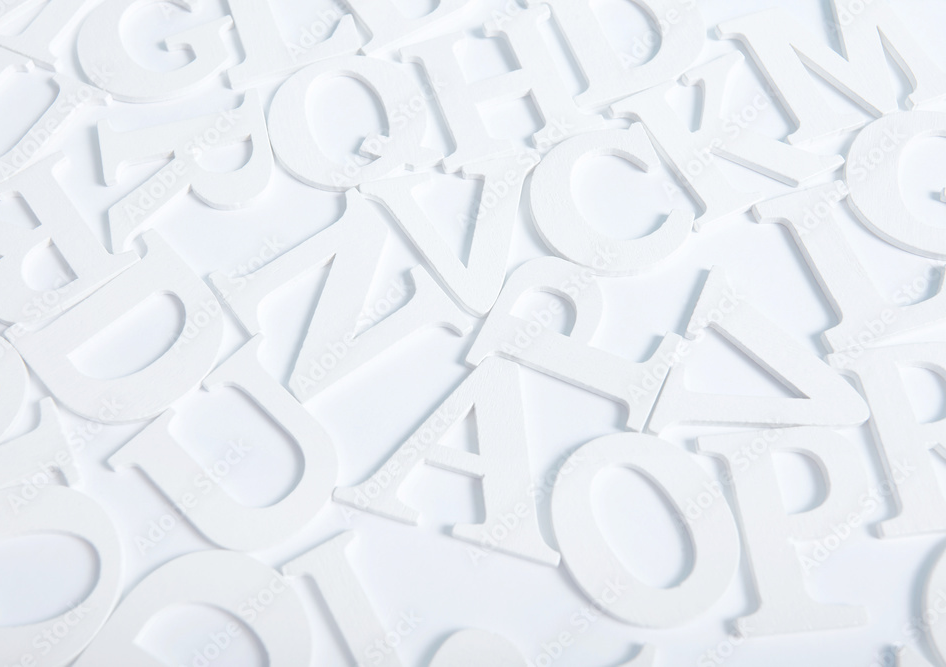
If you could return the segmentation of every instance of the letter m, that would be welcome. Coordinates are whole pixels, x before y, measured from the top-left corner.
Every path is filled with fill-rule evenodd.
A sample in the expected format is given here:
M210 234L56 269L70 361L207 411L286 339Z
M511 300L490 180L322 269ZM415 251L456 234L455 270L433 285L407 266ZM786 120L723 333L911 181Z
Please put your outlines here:
M866 121L860 115L839 113L823 98L810 74L814 74L877 118L898 109L896 88L888 69L885 53L889 54L908 79L912 89L906 103L909 109L946 96L946 75L923 50L885 0L831 0L835 28L839 34L842 54L837 53L822 40L809 32L782 9L770 9L722 23L716 28L719 38L737 39L743 43L797 127L796 131L787 138L791 144L799 144L861 127Z

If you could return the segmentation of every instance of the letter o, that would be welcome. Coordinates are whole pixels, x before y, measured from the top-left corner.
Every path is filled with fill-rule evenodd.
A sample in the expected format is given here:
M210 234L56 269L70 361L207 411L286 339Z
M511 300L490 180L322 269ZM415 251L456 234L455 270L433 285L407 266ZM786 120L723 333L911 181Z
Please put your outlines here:
M740 555L740 541L734 518L727 502L713 503L696 522L683 514L689 500L705 491L705 485L713 483L712 477L695 462L694 456L654 436L636 433L623 433L595 439L578 449L568 461L574 466L571 474L556 479L551 502L553 527L567 571L590 600L597 600L614 580L624 583L624 589L616 594L614 602L598 601L598 605L610 615L630 624L655 628L667 628L682 624L708 609L725 593L737 571ZM645 475L672 504L686 525L696 558L688 575L676 587L664 589L647 586L630 573L615 555L596 523L591 502L591 484L603 469L617 466L631 469Z

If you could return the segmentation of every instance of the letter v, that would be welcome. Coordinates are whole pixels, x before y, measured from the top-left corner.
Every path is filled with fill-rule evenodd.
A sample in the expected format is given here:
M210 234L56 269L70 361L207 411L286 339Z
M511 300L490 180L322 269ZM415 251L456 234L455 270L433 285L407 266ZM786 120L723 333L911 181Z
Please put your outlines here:
M528 154L522 153L516 156L485 161L463 167L463 178L480 178L483 183L468 262L464 264L450 248L442 235L412 195L414 189L431 181L431 175L424 173L362 184L358 189L365 195L382 203L392 215L426 260L447 291L469 312L479 317L485 316L493 305L503 285L513 228L519 206L523 182L537 160L532 158L522 159Z

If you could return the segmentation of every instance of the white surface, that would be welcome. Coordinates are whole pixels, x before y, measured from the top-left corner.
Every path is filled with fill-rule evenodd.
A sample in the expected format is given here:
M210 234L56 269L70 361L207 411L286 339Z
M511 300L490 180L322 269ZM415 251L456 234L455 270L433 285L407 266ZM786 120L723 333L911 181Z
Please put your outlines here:
M879 541L869 528L896 512L887 495L808 578L809 592L819 602L866 605L870 622L862 629L740 641L729 636L730 622L756 609L744 557L739 575L716 605L684 627L644 631L603 616L583 616L589 603L564 572L500 554L474 561L467 545L444 534L445 526L483 519L476 481L459 484L454 474L422 469L405 486L403 499L422 513L418 528L328 504L307 529L282 546L253 555L275 567L349 527L360 537L347 553L383 627L393 629L404 611L424 620L397 641L404 666L426 666L447 635L462 628L480 628L506 636L533 663L566 631L574 641L553 663L562 667L611 667L629 660L644 643L657 647L656 665L714 664L707 651L733 652L724 664L824 667L873 664L892 643L908 643L935 665L928 643L916 639L923 583L945 535ZM600 279L606 311L593 343L630 361L648 357L666 331L682 333L709 267L721 264L758 309L821 357L820 334L837 322L787 231L742 214L723 218L693 237L655 271L635 278ZM470 372L462 361L477 330L461 339L444 330L427 330L321 393L306 406L322 423L339 453L339 486L363 481ZM255 264L269 242L289 249L339 218L343 195L310 189L279 168L268 191L247 209L218 212L189 195L168 205L154 225L198 275ZM111 472L104 462L142 426L96 426L62 410L68 436L79 448L80 489L104 506L124 538L126 591L171 558L212 546L175 517L165 500L142 475ZM237 438L254 444L253 453L222 482L233 497L255 507L271 504L286 494L298 476L297 457L290 442L234 391L196 391L176 403L175 436L195 458L211 466ZM117 131L131 130L235 107L241 99L220 75L201 85L185 100L137 106L121 102L81 110L73 129L44 149L61 149L71 159L60 175L65 190L107 248L106 209L154 174L153 165L130 168L119 186L104 186L95 123L106 116ZM598 436L621 432L626 414L616 403L526 369L522 373L526 429L541 529L551 545L548 477L577 447ZM686 571L689 556L681 534L657 495L634 474L609 470L597 483L591 499L602 531L626 566L654 585L668 584ZM697 209L665 168L645 175L612 157L587 162L573 185L580 210L604 233L627 238L647 234L673 208ZM95 569L64 539L36 540L0 544L0 564L24 572L14 580L0 577L0 624L11 625L57 614L92 585ZM76 364L106 377L133 371L161 354L184 322L170 301L160 298L85 350ZM346 81L321 83L310 112L326 151L344 161L381 122L366 90ZM273 296L262 309L263 365L285 383L302 341L324 273L316 269L311 278ZM918 299L931 293L930 262L890 247L869 233L842 206L838 222L883 296ZM710 335L687 359L691 390L786 395L718 338ZM227 618L201 607L182 607L161 615L136 641L169 663L191 665L192 655ZM149 6L128 22L134 57L167 68L185 57L156 48L160 39L226 14L218 2L209 2L192 14L162 5ZM906 197L917 214L945 225L940 193L946 180L946 155L940 138L909 146L901 174ZM4 82L0 150L13 145L53 98L47 71L12 75ZM779 5L837 49L826 4L815 0L707 0L701 4L708 28L766 5ZM421 193L422 205L443 222L444 232L459 251L467 245L475 184L452 179ZM896 5L909 28L940 64L946 62L946 6L939 0L903 0ZM630 3L605 0L596 5L618 50L639 55L648 29L642 14ZM377 302L422 259L398 233L389 238L368 302ZM318 596L302 596L311 617L315 664L347 665L346 650ZM800 460L780 455L775 464L787 510L802 510L818 498L818 486ZM509 102L486 110L486 125L495 135L524 139L539 125L523 104ZM460 48L463 69L472 80L506 71L509 54L483 39ZM923 418L943 417L943 383L915 372L906 376L914 408ZM524 199L515 226L508 271L547 252L533 228ZM287 40L294 41L330 6L327 2L292 8L280 1L277 15ZM875 488L883 481L881 464L866 427L841 431L853 442ZM773 196L789 188L722 161L719 168L741 189ZM728 104L736 113L750 103L762 84L753 67L743 64ZM258 645L236 641L214 667L264 665ZM752 124L755 130L781 139L794 128L773 102ZM694 436L722 429L669 427L660 437L694 452ZM34 381L31 404L6 436L24 434L38 422L35 400L47 392ZM134 541L169 513L172 526L143 554ZM247 339L228 314L219 362ZM454 29L488 20L503 3L477 5ZM242 164L245 154L223 149L205 158L223 170ZM691 117L695 91L678 89L669 97L684 119ZM429 145L445 153L451 148L445 130L432 121L426 132ZM709 38L698 62L731 52L737 45ZM853 136L813 145L824 155L845 154ZM51 261L33 268L36 278L54 286L58 267ZM825 97L844 113L862 114L831 91ZM223 35L233 65L240 51L232 32ZM522 306L524 315L550 298L539 293ZM723 471L709 456L696 458L710 474ZM62 53L64 69L77 74L74 52ZM446 439L462 447L469 439L461 428ZM946 340L943 327L913 339ZM267 112L275 85L259 90ZM0 210L23 214L16 202L2 202ZM74 557L43 558L53 548ZM896 77L901 104L908 87Z

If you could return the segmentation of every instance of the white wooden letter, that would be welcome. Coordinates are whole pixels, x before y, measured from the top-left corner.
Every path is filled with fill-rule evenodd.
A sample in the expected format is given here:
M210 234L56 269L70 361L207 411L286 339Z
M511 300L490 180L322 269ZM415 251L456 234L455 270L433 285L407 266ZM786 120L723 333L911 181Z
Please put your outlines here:
M648 62L632 67L627 65L627 55L616 53L590 3L567 0L526 0L529 6L549 4L588 85L587 89L575 98L582 108L595 109L654 86L676 78L698 58L706 40L706 28L696 0L634 0L657 27L652 34L659 39L659 50Z
M0 339L0 437L10 427L17 417L25 403L28 386L28 372L21 358L6 339Z
M499 355L616 401L628 409L627 427L642 431L672 362L675 349L682 340L675 334L666 335L656 353L646 362L635 363L589 345L603 314L603 297L593 271L557 258L548 257L530 261L515 271L509 278L466 358L467 365L477 365L490 355ZM513 308L522 296L537 291L549 292L568 301L576 314L574 328L568 336L547 328L561 308L557 301L551 301L547 308L533 312L529 320L513 315ZM596 268L604 268L610 258L602 254Z
M409 18L403 15L396 4L390 0L345 0L354 13L367 28L371 35L370 40L361 48L362 52L368 54L396 48L413 35L436 27L438 23L442 22L467 6L466 0L440 0L432 11L422 16Z
M558 565L559 555L542 540L533 498L526 492L530 485L529 463L517 365L505 360L491 359L480 365L382 466L374 475L355 487L339 487L333 495L335 501L415 526L419 513L399 500L398 491L410 472L423 463L482 480L487 517L482 524L454 525L452 536L487 548L552 566ZM480 454L474 454L437 444L447 431L466 417L472 410L476 420Z
M835 170L844 160L839 156L820 156L762 135L751 128L749 122L770 105L767 98L760 91L751 104L741 111L740 122L724 118L724 98L728 83L743 58L740 53L734 52L693 69L684 75L683 82L688 86L699 86L702 92L702 106L699 129L693 133L668 103L665 95L677 86L673 81L649 89L612 105L612 115L633 118L643 124L676 175L705 210L696 222L697 229L717 219L747 210L760 196L755 193L743 193L733 188L714 160L720 157L792 186Z
M262 338L256 336L205 378L204 386L211 390L223 386L234 386L252 400L297 443L303 459L303 472L297 484L278 503L262 508L248 507L235 502L216 481L216 476L207 473L177 442L168 429L175 412L168 410L107 460L114 470L132 466L140 468L172 503L181 508L188 520L209 539L224 548L247 552L265 549L289 539L312 520L328 499L335 484L337 461L333 444L320 425L303 406L260 366L257 357ZM246 453L234 451L233 455L236 461ZM225 462L232 464L229 451ZM193 502L183 501L188 495Z
M138 667L164 667L167 663L136 644L135 639L155 615L171 607L192 604L208 605L230 614L247 625L262 645L271 667L309 667L311 658L311 633L300 596L279 572L247 555L221 550L205 550L179 557L150 573L125 597L94 641L73 667L100 667L104 665L134 665Z
M317 43L306 45L291 45L286 43L281 34L268 0L228 0L231 15L246 55L242 62L228 69L227 74L231 87L241 91L287 75L302 67L326 58L356 53L362 43L350 14L341 15L332 35Z
M677 209L671 212L657 230L642 238L626 240L610 237L598 231L584 219L572 195L572 174L576 165L589 156L611 155L619 157L646 171L659 165L658 157L642 126L634 123L628 130L610 130L583 134L569 139L552 149L535 170L530 187L530 198L533 218L538 232L548 246L568 260L593 269L601 275L618 276L632 275L652 268L680 248L688 238L693 226L693 214ZM601 266L602 254L612 259Z
M342 56L315 63L296 73L281 85L273 99L268 118L270 137L275 154L286 169L302 182L324 190L342 191L385 176L405 166L415 170L435 165L442 158L438 151L421 146L427 125L426 101L430 96L418 86L401 65L387 61L363 56ZM337 162L326 155L313 134L306 106L307 98L318 79L345 76L356 79L368 87L382 104L389 128L388 135L371 134L359 149L363 157L356 161L350 155L344 164Z
M92 640L108 618L121 595L123 572L122 551L118 533L109 516L98 503L80 492L54 484L52 469L60 469L68 484L78 480L71 452L66 442L54 403L49 398L42 400L40 424L32 432L0 446L0 510L0 541L41 533L56 533L73 536L87 542L97 553L98 570L96 583L83 599L75 601L69 610L54 617L24 625L0 628L0 662L7 664L63 667L69 664ZM19 488L23 477L30 485ZM5 576L16 576L8 571Z
M98 129L106 185L115 185L125 164L172 158L158 172L108 210L113 251L126 249L140 233L154 224L154 215L179 194L191 191L204 203L219 209L234 209L249 205L269 184L275 167L258 92L247 92L241 105L234 109L186 120L128 132L115 132L107 120L100 121ZM247 140L252 144L252 153L247 163L233 171L222 173L205 169L198 164L203 152Z
M90 80L98 82L118 100L141 103L163 101L186 95L221 73L230 57L221 34L232 27L232 17L226 16L169 37L164 42L169 50L187 49L194 57L186 66L165 71L158 71L143 67L126 51L120 30L126 13L153 0L105 0L88 15L79 30L76 46L80 65ZM175 4L189 11L199 0L175 0Z
M262 331L257 316L260 302L276 289L297 279L307 271L331 263L331 269L289 381L289 388L297 399L305 401L345 375L366 363L382 352L421 328L437 325L462 335L470 326L467 318L421 267L416 267L411 273L415 287L414 294L407 304L377 323L362 314L388 231L387 227L360 194L353 190L346 194L346 211L337 222L252 273L235 287L223 272L211 273L210 281L250 335L254 335Z
M914 305L901 306L889 302L877 289L842 232L834 215L834 209L847 195L847 187L839 181L832 185L825 185L791 193L756 205L752 210L759 223L783 223L791 232L808 265L839 318L839 324L824 332L823 339L828 349L834 351L856 349L891 336L933 324L946 318L946 292L941 287L936 296ZM889 195L889 186L883 188Z
M710 272L687 328L687 338L697 341L705 335L705 328L710 326L802 398L778 398L707 394L688 391L685 386L686 364L678 363L671 369L647 428L656 434L671 424L688 423L751 426L854 426L864 423L869 417L868 407L854 388L829 366L766 318L732 288L722 268L716 267Z
M452 172L470 163L511 154L515 146L510 140L493 138L488 134L477 106L489 101L514 99L527 96L536 106L545 125L532 136L535 146L542 150L576 133L603 128L603 120L597 116L585 115L579 111L557 72L538 29L538 24L549 17L548 7L538 7L521 11L503 21L490 22L485 25L486 35L502 35L509 41L520 65L519 69L471 84L467 82L455 52L456 46L465 39L462 33L450 34L400 50L403 59L420 63L424 67L455 144L455 151L443 159L444 170Z
M889 243L909 252L935 259L946 259L946 237L941 226L925 221L914 214L904 201L900 175L902 158L908 145L914 139L925 137L946 137L946 113L927 111L913 111L893 114L875 121L861 131L850 148L844 177L850 189L850 204L858 219L875 234Z
M756 611L738 620L736 625L743 636L759 636L857 627L867 624L866 608L859 606L829 605L814 601L805 590L805 574L819 562L811 558L800 561L794 542L824 540L832 536L841 543L862 523L864 510L858 500L868 486L865 472L857 452L844 437L824 428L794 428L699 437L698 451L718 455L725 463L737 502L737 510L759 603ZM824 501L815 508L796 514L785 513L771 452L795 452L810 458L816 463L828 492ZM725 502L721 496L713 502Z
M690 519L684 512L687 500L701 493L713 480L693 459L692 455L671 444L649 435L626 433L597 438L578 449L566 463L573 469L568 475L558 475L552 494L552 522L566 568L584 593L600 608L626 623L645 627L666 628L680 625L704 612L718 600L728 588L738 568L740 547L735 521L727 503L715 503L697 520ZM679 585L669 588L655 588L641 582L622 564L597 526L591 504L591 485L600 471L613 465L630 468L646 476L668 499L686 523L695 558L691 571Z
M91 0L52 0L47 2L25 28L15 35L0 35L0 46L25 56L51 69L56 69L58 57L51 51L55 47L57 51L65 33L73 28L83 16L86 6L93 4ZM42 0L10 0L5 3L3 15L0 19L0 26L7 20L13 21L23 12L31 11L36 5L44 4Z
M468 261L465 265L452 250L412 194L413 189L431 181L430 174L420 174L380 180L361 185L359 189L363 194L379 201L386 207L426 260L447 291L468 311L480 317L488 313L502 288L514 225L518 211L523 182L538 158L522 152L513 158L501 158L463 167L463 178L479 178L483 182Z
M930 423L918 423L900 372L902 367L921 367L946 377L946 343L929 343L872 348L836 353L828 357L831 365L855 376L871 409L871 428L884 465L888 485L892 485L893 496L899 509L898 515L879 524L878 532L881 537L902 537L946 531L946 503L933 467L931 447L941 456L946 450L946 419Z
M799 144L860 127L865 122L857 115L840 113L821 95L812 79L812 72L871 114L878 116L898 110L897 95L888 70L885 51L890 54L910 80L913 93L908 99L910 108L946 96L946 75L927 55L884 0L831 0L842 43L843 57L797 22L783 9L769 9L722 23L716 28L720 38L736 38L743 42L797 127L796 131L788 137L790 143Z
M0 182L0 199L16 195L21 197L41 224L30 231L14 224L0 224L0 297L0 319L33 328L77 303L137 261L137 256L132 252L115 255L108 253L98 240L55 177L55 171L64 161L62 154L55 154L43 160L12 178ZM49 246L55 247L75 277L60 276L54 290L36 290L26 283L24 265L31 253Z
M24 507L14 510L6 503L0 503L0 541L35 533L57 533L74 536L90 544L97 554L98 574L94 588L69 610L55 617L26 625L0 628L0 660L5 664L33 664L48 667L63 667L71 663L93 639L106 622L121 596L123 572L122 551L118 533L110 518L100 505L87 496L71 489L53 485L45 489Z
M313 579L358 666L402 667L396 651L383 642L386 632L377 617L363 587L349 564L345 554L346 549L355 537L355 532L347 531L325 542L286 564L282 569L285 576L308 577Z
M148 251L143 259L41 330L17 334L13 329L5 332L26 362L60 402L81 416L104 423L124 423L153 418L162 412L176 400L196 387L213 364L223 335L222 312L213 294L156 232L150 231L143 234ZM120 378L100 379L83 375L69 360L69 355L85 342L154 294L172 294L184 307L186 326L170 349L144 369Z
M111 100L110 95L89 84L81 82L64 74L57 73L52 75L51 82L57 87L57 94L40 116L18 141L0 157L0 178L8 178L34 163L53 139L64 132L74 120L79 111L89 105L107 105ZM12 73L18 71L23 72L32 71L32 63L19 55L3 50L0 45L0 83ZM56 2L52 2L47 7L54 6Z

